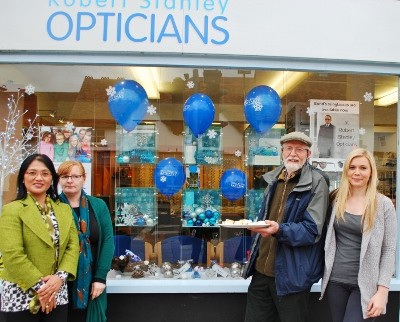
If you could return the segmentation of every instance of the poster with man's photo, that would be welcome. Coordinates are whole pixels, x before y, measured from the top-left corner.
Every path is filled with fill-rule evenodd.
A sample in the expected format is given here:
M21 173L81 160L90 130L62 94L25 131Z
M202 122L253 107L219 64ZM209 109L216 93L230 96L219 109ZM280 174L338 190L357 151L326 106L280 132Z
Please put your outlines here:
M324 165L328 159L336 165L346 157L348 153L359 146L359 101L325 100L310 100L310 105L309 109L310 117L310 136L313 140L312 156L317 163L320 158ZM336 170L340 170L339 165ZM334 159L333 161L329 159Z

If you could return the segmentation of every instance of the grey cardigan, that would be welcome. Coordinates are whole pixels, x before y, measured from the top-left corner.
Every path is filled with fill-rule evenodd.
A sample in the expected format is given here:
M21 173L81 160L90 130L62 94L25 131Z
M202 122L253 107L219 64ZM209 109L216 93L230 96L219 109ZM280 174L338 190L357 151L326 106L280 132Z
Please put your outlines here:
M370 230L363 233L362 238L360 260L360 265L358 275L358 283L361 295L361 303L364 319L367 318L367 307L370 300L377 290L378 285L389 288L391 279L394 272L395 264L395 255L397 231L397 227L396 212L392 201L387 197L378 193L377 213L374 227ZM328 283L332 269L336 250L336 239L333 225L335 218L335 207L333 203L333 209L328 227L325 245L325 265L321 288L321 295L320 299L322 299ZM386 307L382 313L386 314Z

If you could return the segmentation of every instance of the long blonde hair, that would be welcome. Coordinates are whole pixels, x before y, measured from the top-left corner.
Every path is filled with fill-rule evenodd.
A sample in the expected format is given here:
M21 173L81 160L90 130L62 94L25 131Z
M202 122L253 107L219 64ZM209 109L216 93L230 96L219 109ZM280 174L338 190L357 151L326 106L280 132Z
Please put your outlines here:
M346 203L351 194L352 187L347 176L350 165L353 159L359 157L365 157L369 161L371 168L371 175L367 184L366 195L366 202L362 216L363 230L366 231L372 229L376 215L377 199L378 191L377 193L378 178L376 164L372 153L365 149L361 148L357 148L349 153L344 164L340 185L337 191L335 208L336 210L336 220L344 220L344 214L346 206Z

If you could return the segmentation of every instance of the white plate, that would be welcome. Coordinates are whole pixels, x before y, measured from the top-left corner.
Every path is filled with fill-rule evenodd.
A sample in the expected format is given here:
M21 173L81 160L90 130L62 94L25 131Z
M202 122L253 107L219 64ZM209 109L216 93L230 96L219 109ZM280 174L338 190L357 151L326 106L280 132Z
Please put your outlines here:
M230 228L266 228L270 226L270 224L262 223L264 222L260 222L258 223L246 224L242 225L236 224L220 224L221 227Z

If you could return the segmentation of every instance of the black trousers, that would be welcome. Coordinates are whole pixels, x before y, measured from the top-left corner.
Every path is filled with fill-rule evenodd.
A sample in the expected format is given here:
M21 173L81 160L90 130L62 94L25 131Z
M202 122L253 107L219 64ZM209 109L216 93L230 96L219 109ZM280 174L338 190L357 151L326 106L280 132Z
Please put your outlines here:
M374 321L376 318L363 319L362 309L361 304L361 296L359 287L342 283L330 281L327 286L326 291L329 307L331 312L332 322L357 322Z
M248 290L245 322L258 322L262 321L275 322L305 322L308 320L309 308L309 298L310 290L298 293L295 293L284 296L277 296L276 289L275 278L266 276L257 272L253 276Z
M44 313L40 311L36 314L32 314L29 310L27 310L16 312L2 312L3 317L5 322L67 322L67 314L68 312L67 305L59 305L53 310L48 314Z

